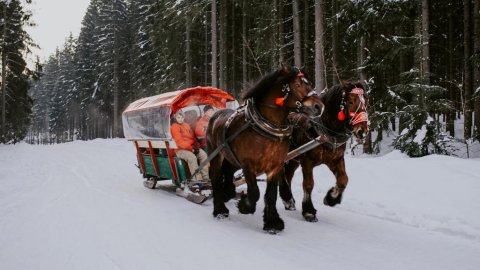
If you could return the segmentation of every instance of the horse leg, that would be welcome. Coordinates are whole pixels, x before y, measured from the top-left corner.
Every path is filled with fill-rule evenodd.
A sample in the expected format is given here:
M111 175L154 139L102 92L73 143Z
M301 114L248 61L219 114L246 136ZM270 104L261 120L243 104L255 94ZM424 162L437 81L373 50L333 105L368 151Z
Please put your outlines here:
M228 202L230 199L235 198L236 194L235 186L233 182L235 168L226 160L225 159L222 165L222 169L224 176L223 188L224 202Z
M332 207L336 205L341 203L342 199L342 195L348 183L348 177L345 170L345 164L343 156L338 162L332 163L327 165L332 172L336 178L336 185L329 190L324 198L324 204Z
M317 222L318 220L316 216L316 210L313 205L311 195L314 185L313 170L313 166L310 164L302 164L303 179L303 183L304 197L302 203L302 214L306 221L311 222Z
M298 162L294 160L292 160L287 163L284 168L285 170L284 176L281 183L280 182L279 190L280 196L282 200L286 210L288 210L292 211L296 210L295 204L295 200L292 193L291 186L292 179L294 175L294 173L299 166Z
M224 202L223 183L222 160L220 156L215 156L210 163L209 174L211 178L212 186L213 203L214 207L213 214L214 217L220 219L227 218L229 215L229 211Z
M276 208L277 195L278 191L278 180L284 178L283 171L280 177L275 177L269 182L267 178L267 186L264 198L265 204L263 220L264 218L264 225L263 230L264 230L271 234L275 234L280 231L284 230L284 221L280 218Z
M244 168L243 170L247 185L247 195L243 194L238 204L238 208L240 213L245 214L253 214L256 210L256 203L259 199L260 195L259 189L257 183L256 176L249 171L248 169Z

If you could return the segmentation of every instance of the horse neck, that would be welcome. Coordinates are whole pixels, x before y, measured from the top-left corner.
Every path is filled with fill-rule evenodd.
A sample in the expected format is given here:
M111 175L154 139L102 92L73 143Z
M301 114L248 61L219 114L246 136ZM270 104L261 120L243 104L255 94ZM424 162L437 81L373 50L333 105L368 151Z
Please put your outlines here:
M277 125L285 125L287 122L288 110L284 107L278 107L274 109L276 96L272 95L270 95L266 97L257 102L256 103L257 109L264 118L273 123ZM267 106L263 106L259 104L263 104ZM271 105L274 106L274 107L269 106L267 105Z
M341 132L345 130L344 123L338 120L336 115L325 113L327 114L322 115L322 124L329 129L336 132Z
M346 130L344 122L339 120L337 115L339 111L340 105L341 104L332 104L332 102L330 102L322 100L326 106L325 108L325 112L322 116L321 118L322 120L322 124L327 128L335 132L342 133Z

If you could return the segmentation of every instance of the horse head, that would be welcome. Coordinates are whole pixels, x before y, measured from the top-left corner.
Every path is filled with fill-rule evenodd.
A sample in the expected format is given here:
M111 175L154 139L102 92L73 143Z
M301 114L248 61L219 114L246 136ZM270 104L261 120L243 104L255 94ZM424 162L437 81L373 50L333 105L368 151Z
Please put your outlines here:
M337 117L339 121L344 121L345 125L349 128L357 139L363 142L365 139L369 131L368 122L368 116L367 112L368 100L366 97L364 88L361 83L355 83L343 82L342 85L343 90L341 99L340 106Z
M283 105L292 110L309 116L310 117L320 117L324 110L324 105L319 96L315 91L308 78L298 67L283 67L281 70L282 75L281 79L282 83L282 89L283 97L277 98L275 102L278 105Z

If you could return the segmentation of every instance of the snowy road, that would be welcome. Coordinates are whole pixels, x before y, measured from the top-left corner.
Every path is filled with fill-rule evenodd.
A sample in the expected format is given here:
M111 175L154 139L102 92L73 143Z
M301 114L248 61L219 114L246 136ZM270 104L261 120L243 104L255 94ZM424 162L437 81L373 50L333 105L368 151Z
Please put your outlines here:
M331 208L322 205L323 195L334 183L333 175L323 166L315 169L316 185L313 196L319 223L308 223L303 220L300 209L294 212L285 211L279 200L277 206L286 226L285 231L275 237L262 232L263 199L259 201L255 215L240 215L231 200L227 205L232 214L228 220L218 221L213 218L211 200L202 205L195 205L163 190L149 190L143 187L140 174L134 166L135 158L133 145L123 140L95 140L47 146L16 145L0 146L0 270L35 269L220 269L384 269L480 269L480 159L470 160L440 156L411 159L395 152L382 157L347 157L347 166L350 182L341 205ZM302 206L301 174L298 170L293 187L298 209ZM263 197L264 183L259 183Z

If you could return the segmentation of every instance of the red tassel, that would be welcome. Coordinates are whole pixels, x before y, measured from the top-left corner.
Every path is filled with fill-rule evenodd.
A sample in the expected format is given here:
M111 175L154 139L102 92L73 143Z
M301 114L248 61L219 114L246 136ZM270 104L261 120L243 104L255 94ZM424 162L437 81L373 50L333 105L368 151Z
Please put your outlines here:
M337 117L339 121L344 121L345 119L345 115L343 111L339 111Z
M279 106L284 106L284 98L282 97L278 98L275 99L275 104Z

